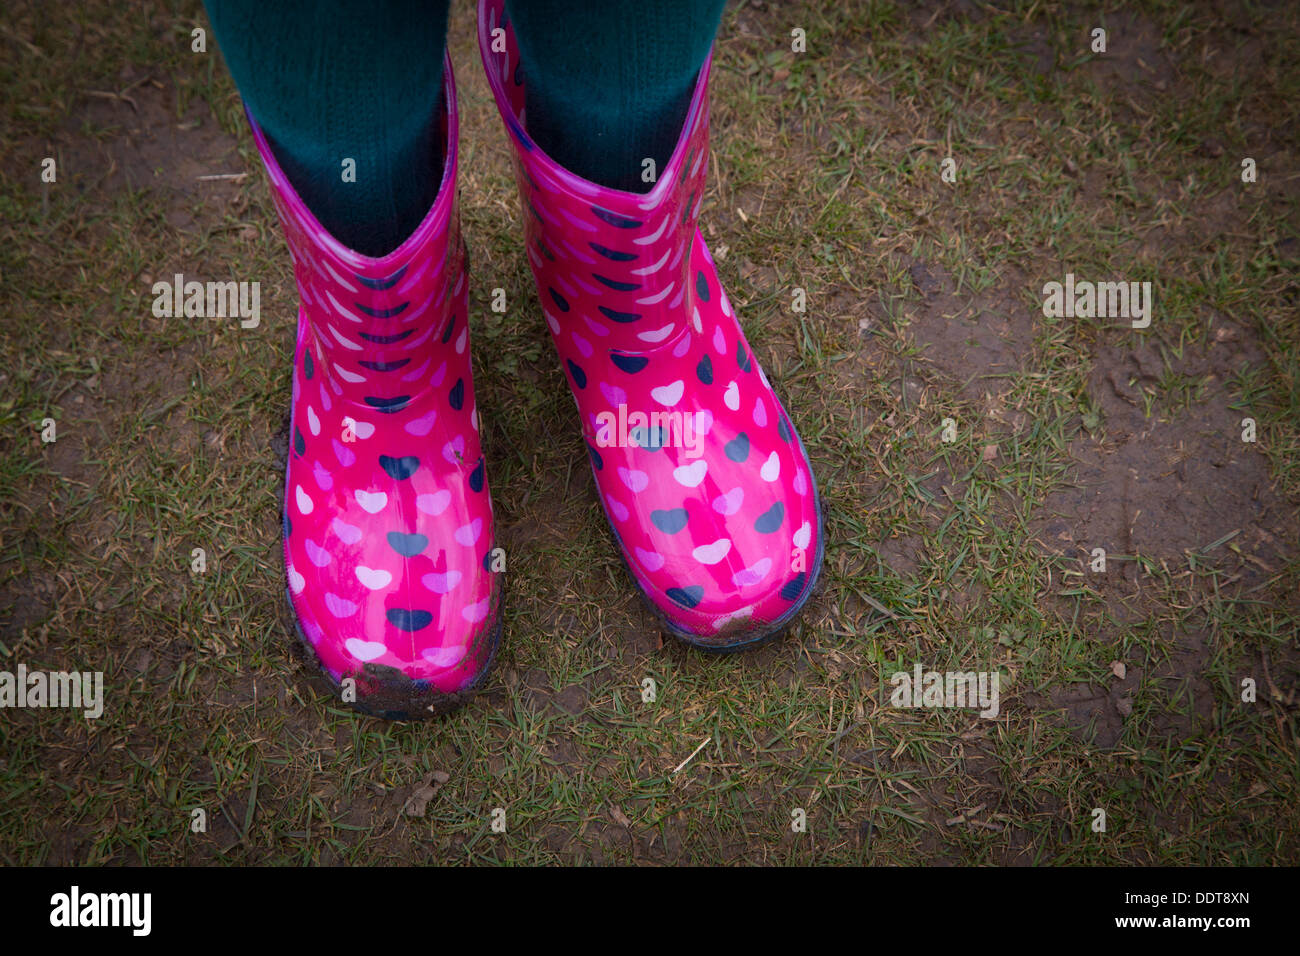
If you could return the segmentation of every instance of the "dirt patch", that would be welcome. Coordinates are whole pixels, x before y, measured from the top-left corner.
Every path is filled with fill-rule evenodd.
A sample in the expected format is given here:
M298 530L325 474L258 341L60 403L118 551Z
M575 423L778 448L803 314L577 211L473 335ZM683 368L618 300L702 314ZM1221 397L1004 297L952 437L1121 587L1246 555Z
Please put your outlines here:
M1075 684L1060 688L1047 688L1043 692L1025 694L1025 703L1032 708L1047 711L1061 711L1061 722L1076 739L1103 749L1113 748L1121 737L1125 720L1132 714L1133 696L1140 677L1139 669L1134 668L1129 671L1127 679L1107 686L1090 683Z
M1212 654L1211 637L1201 629L1174 630L1165 627L1153 643L1153 650L1141 654L1139 661L1119 662L1120 670L1102 681L1047 688L1024 695L1025 704L1033 709L1058 713L1056 719L1079 741L1104 749L1116 747L1130 722L1137 721L1139 734L1146 744L1158 740L1180 745L1197 739L1213 726L1215 693L1205 673Z
M923 360L960 382L963 395L972 398L994 395L1002 391L998 382L1031 363L1036 321L1015 290L1025 286L1025 277L1014 269L1001 277L997 286L975 294L968 287L959 290L957 280L937 263L902 257L915 290L920 293L921 302L908 302L903 311Z
M1177 75L1171 60L1165 51L1158 26L1147 18L1128 9L1120 9L1085 25L1077 37L1078 49L1070 52L1077 56L1092 49L1094 29L1101 28L1106 30L1106 48L1104 53L1098 52L1083 67L1102 91L1115 101L1122 101L1123 95L1154 96L1167 92Z
M219 127L206 103L193 100L182 114L177 116L177 91L155 76L130 66L123 68L116 91L88 91L84 107L74 113L48 144L59 163L60 179L87 198L120 196L124 191L150 190L165 198L167 223L175 229L192 229L204 216L218 211L240 193L239 184L251 174L238 156L235 141Z
M1251 416L1227 387L1226 379L1261 361L1262 353L1246 330L1227 322L1217 325L1210 345L1185 347L1181 358L1156 344L1129 346L1115 342L1098 346L1086 392L1098 416L1084 421L1098 429L1093 435L1076 437L1069 450L1076 464L1071 486L1049 494L1034 527L1051 550L1081 557L1100 547L1109 552L1180 562L1187 551L1205 549L1229 535L1237 548L1253 557L1242 570L1246 584L1280 567L1290 549L1280 532L1295 526L1295 507L1275 494L1267 460L1257 444L1243 440L1243 420ZM1170 393L1198 399L1185 407L1168 407ZM1214 558L1227 554L1216 548Z
M874 545L874 549L884 565L901 577L908 578L915 574L922 561L928 560L924 553L923 540L915 535L901 538L892 538L883 540Z

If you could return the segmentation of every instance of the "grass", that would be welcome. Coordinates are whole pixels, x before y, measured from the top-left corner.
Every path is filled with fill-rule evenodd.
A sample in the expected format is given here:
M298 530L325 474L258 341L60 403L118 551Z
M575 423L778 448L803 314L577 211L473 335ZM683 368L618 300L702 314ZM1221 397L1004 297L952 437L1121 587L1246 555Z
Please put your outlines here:
M0 720L0 859L7 863L957 863L1292 864L1300 860L1296 516L1300 493L1300 343L1294 278L1300 251L1294 173L1300 18L1247 2L1218 12L1157 1L1140 13L1064 5L732 4L720 31L713 89L713 175L701 222L751 342L809 446L828 518L825 587L781 644L720 661L663 640L632 590L592 490L571 402L552 354L522 251L506 143L477 60L470 5L454 5L451 42L463 107L462 222L470 250L476 383L508 584L506 643L486 692L461 713L427 725L384 725L337 706L290 651L279 550L280 472L273 449L287 413L295 293L288 259L234 89L215 52L191 53L190 30L207 24L196 3L19 7L0 34L5 101L0 142L0 666L104 670L108 707L98 722L60 711L7 711ZM262 327L153 318L150 280L177 273L262 282ZM1154 282L1157 320L1141 333L1111 319L1043 318L1041 287L1065 275ZM890 706L891 674L918 664L939 670L997 670L1002 694L999 717ZM420 817L405 815L406 799L436 770L448 775ZM1259 443L1242 452L1236 422L1256 418ZM1108 54L1089 51L1089 30L1108 28ZM1259 182L1240 183L1242 156L1258 160ZM57 157L58 182L39 183L43 156ZM789 52L794 26L807 31L808 53ZM199 182L197 174L244 172L243 181ZM1088 570L1093 547L1107 549L1107 572ZM38 439L45 417L59 425L53 446ZM807 292L807 312L791 311L794 288ZM956 184L939 176L945 158L956 160Z

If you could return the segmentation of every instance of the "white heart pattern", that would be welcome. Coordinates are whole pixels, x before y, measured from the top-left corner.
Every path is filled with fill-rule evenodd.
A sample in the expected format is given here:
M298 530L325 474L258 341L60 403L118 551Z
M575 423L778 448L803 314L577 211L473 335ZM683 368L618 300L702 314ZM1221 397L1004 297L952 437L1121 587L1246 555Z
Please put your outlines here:
M371 590L379 590L389 585L393 578L390 572L380 569L372 569L363 565L358 565L355 570L356 576L361 583Z
M410 434L420 437L427 435L435 423L437 418L437 412L434 410L423 416L408 422L404 425L404 430Z
M338 618L342 618L354 615L359 609L359 605L353 602L338 596L331 592L328 592L325 597L325 602L332 615Z
M355 495L358 504L369 514L376 514L386 506L389 496L384 492L369 492L362 490L356 490Z
M332 558L329 552L325 549L316 544L313 540L307 539L304 544L304 548L310 561L317 567L324 567L331 563Z
M732 577L733 584L740 587L757 585L765 578L771 569L773 563L771 558L764 557L750 567L737 572Z
M464 644L449 647L429 648L422 651L422 657L432 666L440 668L450 668L461 662L467 654L467 648Z
M705 478L707 471L707 462L702 458L689 465L675 468L672 474L677 482L686 487L696 488Z
M319 461L313 462L313 474L318 485L322 490L327 492L333 489L333 479L330 473Z
M386 645L381 642L367 641L355 638L349 638L345 643L347 650L357 659L367 663L384 655L387 650Z
M670 324L659 329L651 331L647 331L638 333L638 338L644 341L652 343L657 343L666 339L676 326ZM589 357L591 353L586 351L584 354Z
M463 579L460 571L453 569L443 573L435 572L424 575L422 581L426 587L438 594L447 594Z
M606 496L605 500L613 517L618 521L623 522L629 518L630 514L626 506L617 500L610 496Z
M651 389L651 397L657 402L667 407L674 407L681 399L684 392L684 380L678 380L667 385Z
M331 526L336 535L346 544L354 544L361 540L363 534L361 528L348 524L337 517L332 520Z
M462 608L461 613L462 617L467 621L471 623L477 623L485 619L488 613L490 606L490 598L485 598L480 601Z
M805 521L793 537L793 542L795 546L801 549L806 549L810 543L811 533L811 527L810 523Z
M444 444L443 451L444 459L451 464L456 464L463 460L465 445L465 441L463 435L457 435L450 441Z
M472 522L457 529L454 533L455 540L460 544L467 547L473 546L477 541L481 533L482 525L482 518L475 518Z
M719 513L728 516L736 513L742 507L744 496L744 489L738 486L725 494L715 498L712 504L713 509Z
M635 556L648 571L655 572L662 568L665 563L665 558L657 552L647 551L638 547L634 547Z
M419 495L416 500L416 507L420 511L431 516L438 516L450 505L451 493L445 489L441 489L433 493Z
M600 391L611 405L616 408L627 403L627 395L624 390L616 386L612 386L602 381L599 385Z
M731 539L723 538L708 545L703 545L695 548L692 553L693 557L702 564L711 565L716 564L725 558L731 548Z
M649 484L649 477L647 473L637 470L630 470L621 466L617 469L620 477L628 488L635 493L643 491Z

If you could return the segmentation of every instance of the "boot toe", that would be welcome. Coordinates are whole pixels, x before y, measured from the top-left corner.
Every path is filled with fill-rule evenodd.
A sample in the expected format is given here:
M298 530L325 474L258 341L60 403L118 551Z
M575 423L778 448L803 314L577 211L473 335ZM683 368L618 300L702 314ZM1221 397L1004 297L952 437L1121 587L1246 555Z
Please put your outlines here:
M607 514L633 577L664 624L675 636L706 649L729 650L760 642L781 632L807 599L817 579L822 556L822 530L818 498L803 447L778 410L783 427L761 432L736 415L694 413L710 425L701 455L687 458L677 449L592 449L605 452L597 476Z
M492 516L486 484L475 475L479 465L462 464L454 454L441 461L436 454L386 456L381 450L404 441L388 422L373 430L364 427L353 443L333 448L308 461L312 444L290 454L285 503L285 554L290 600L307 645L333 683L353 678L354 704L373 712L419 716L444 710L463 700L485 673L500 633L501 576L492 569ZM322 436L335 423L320 412Z

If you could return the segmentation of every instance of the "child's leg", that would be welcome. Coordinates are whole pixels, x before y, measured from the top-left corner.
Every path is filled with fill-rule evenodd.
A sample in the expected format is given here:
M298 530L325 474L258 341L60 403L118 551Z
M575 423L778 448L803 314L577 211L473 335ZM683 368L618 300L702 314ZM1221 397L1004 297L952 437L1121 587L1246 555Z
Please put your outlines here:
M527 131L556 162L584 178L609 187L646 193L653 184L642 180L643 160L654 159L656 171L664 167L680 132L697 73L709 51L718 28L725 0L669 0L649 3L638 0L507 0L506 6L528 79L526 110Z
M436 131L449 0L374 0L359 3L346 0L205 0L207 11L224 58L248 108L265 133L283 169L316 218L341 241L365 255L380 256L394 249L413 231L432 205L440 178ZM344 178L346 159L355 161L355 182Z

